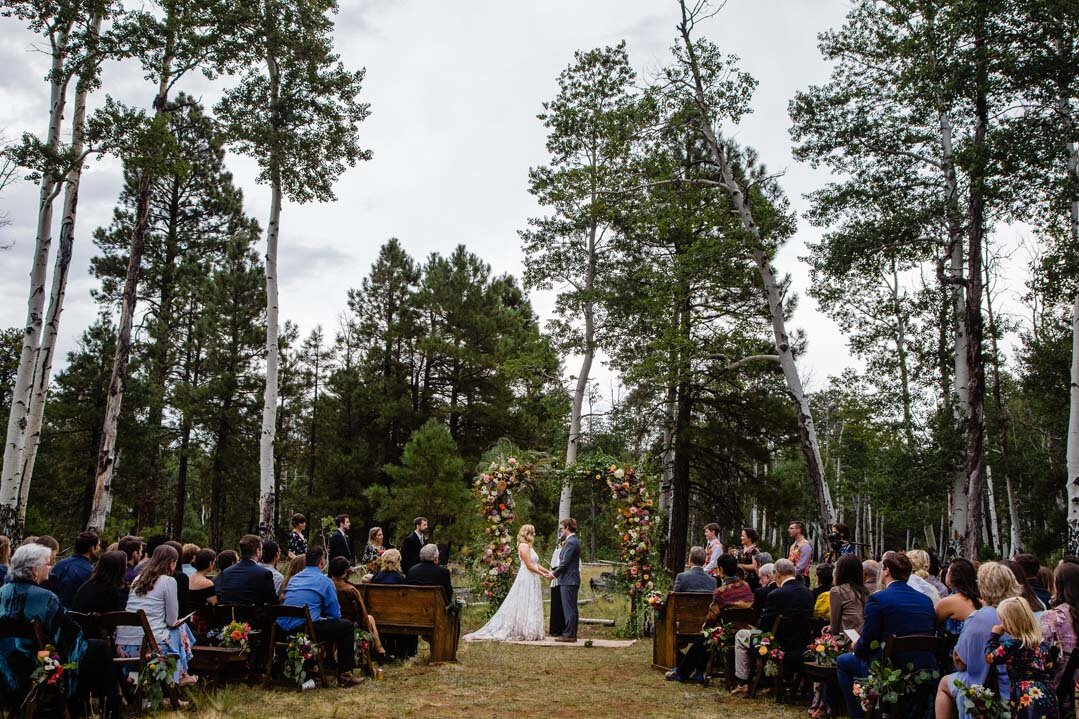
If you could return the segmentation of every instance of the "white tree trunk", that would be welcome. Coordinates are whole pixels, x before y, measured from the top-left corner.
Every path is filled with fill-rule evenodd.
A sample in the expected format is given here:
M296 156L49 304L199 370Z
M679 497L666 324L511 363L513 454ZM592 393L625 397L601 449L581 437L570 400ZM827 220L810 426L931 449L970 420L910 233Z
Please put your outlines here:
M259 452L260 472L259 530L261 535L268 536L273 532L272 522L276 500L274 489L274 448L276 424L276 412L278 397L278 367L279 361L278 330L279 312L277 255L282 196L281 184L277 181L273 183L270 217L267 233L267 245L265 271L267 308L266 357L266 379Z
M674 430L673 432L675 390L673 385L668 387L666 400L664 404L664 425L662 441L661 470L661 480L659 500L659 509L665 518L669 518L672 500L674 457ZM670 522L665 520L667 527L667 537L669 542L669 534Z
M1079 289L1077 289L1072 308L1072 360L1070 376L1069 419L1066 454L1067 483L1066 488L1068 504L1067 509L1068 528L1066 548L1070 554L1079 554ZM1079 197L1075 197L1070 204L1071 233L1074 247L1079 249ZM1069 168L1074 177L1079 181L1079 141L1068 142L1068 158Z
M995 499L995 491L992 478L991 466L986 465L986 481L987 499L989 506L989 524L991 536L991 545L996 556L1000 556L1002 548L1000 538L1000 529L998 519L998 514Z
M34 253L31 267L26 319L18 366L12 389L12 401L6 430L2 469L0 473L0 533L12 536L15 532L19 486L17 477L29 411L30 395L42 330L46 296L46 275L50 251L54 201L63 185L58 179L46 173L41 177ZM67 92L67 81L64 77L67 45L67 30L60 33L53 49L50 79L50 113L45 143L48 148L55 148L59 142Z
M581 433L581 423L583 403L587 392L591 366L594 358L594 303L592 297L595 275L597 228L594 222L590 230L587 261L588 265L584 285L586 296L584 311L584 351L573 397L566 453L565 466L569 468L576 464ZM572 493L572 480L567 476L561 489L558 513L559 521L571 517Z
M1021 527L1012 483L1010 473L1005 473L1005 486L1008 504L1009 513L1010 535L1010 546L1011 556L1022 551Z

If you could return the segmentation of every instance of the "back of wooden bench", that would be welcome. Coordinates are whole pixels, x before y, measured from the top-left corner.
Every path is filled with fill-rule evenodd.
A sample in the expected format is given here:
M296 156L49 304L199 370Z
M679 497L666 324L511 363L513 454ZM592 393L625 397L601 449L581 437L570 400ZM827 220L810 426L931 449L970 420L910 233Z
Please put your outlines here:
M363 584L358 586L369 614L375 617L380 631L401 634L427 634L443 622L446 612L446 600L441 587L404 585L397 584L383 585Z
M712 598L712 593L671 592L667 595L665 606L656 622L656 629L653 641L653 666L658 669L667 670L672 668L677 660L677 652L680 645L686 644L701 633Z

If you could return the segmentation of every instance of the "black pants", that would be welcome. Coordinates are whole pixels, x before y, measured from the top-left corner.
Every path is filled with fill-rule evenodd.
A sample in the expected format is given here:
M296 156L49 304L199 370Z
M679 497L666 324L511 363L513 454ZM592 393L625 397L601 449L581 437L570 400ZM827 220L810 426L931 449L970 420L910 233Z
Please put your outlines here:
M315 634L315 640L320 642L331 641L336 645L338 673L347 673L355 667L355 625L351 622L345 620L328 618L313 622L313 626Z
M703 674L707 668L707 665L710 653L703 636L697 638L690 644L682 658L678 661L677 668L680 677L685 680L691 679L697 673Z
M553 636L558 636L562 635L565 629L565 618L563 610L561 595L561 591L558 586L550 587L551 608L549 626L549 634Z
M576 637L578 630L578 620L579 616L578 611L577 601L579 589L579 585L568 585L560 584L559 587L561 598L562 609L565 620L565 627L561 635L568 637Z
M103 701L104 717L119 717L120 701L116 674L109 645L106 641L98 639L88 639L86 648L81 656L78 667L77 692L77 700L72 708L73 716L84 716L83 711L92 694Z

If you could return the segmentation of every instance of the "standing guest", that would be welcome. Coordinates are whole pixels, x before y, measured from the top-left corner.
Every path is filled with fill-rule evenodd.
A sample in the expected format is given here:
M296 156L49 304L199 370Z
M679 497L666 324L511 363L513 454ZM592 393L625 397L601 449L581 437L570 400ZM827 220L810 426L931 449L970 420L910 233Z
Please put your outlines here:
M449 570L439 565L439 554L437 546L429 543L423 546L420 551L420 562L409 569L406 575L406 583L412 585L430 585L442 587L447 603L453 602L454 596L451 578Z
M879 583L880 566L878 562L871 559L867 559L862 562L864 582L868 592L872 594L879 590L881 587Z
M833 585L834 567L830 564L818 564L815 571L817 578L817 587L811 590L814 601L814 618L818 620L828 620L830 616L830 595L829 591Z
M1002 563L986 562L978 567L977 577L982 607L974 612L965 620L961 634L953 652L953 659L957 672L944 676L939 683L935 701L935 719L968 719L969 714L961 701L957 707L955 680L967 685L979 684L984 685L989 673L985 650L994 626L1000 622L996 607L1006 599L1019 596L1021 588L1011 570ZM1006 672L998 672L998 694L1002 697L1010 696L1010 684Z
M132 584L126 607L127 612L144 611L149 625L163 653L177 655L177 673L174 677L182 687L198 682L198 677L187 673L188 665L193 653L194 636L186 624L178 624L179 614L175 575L179 557L178 552L171 546L164 544L156 548ZM142 628L123 626L116 629L115 638L117 652L124 657L138 657L143 639Z
M689 553L690 569L680 573L676 576L673 587L673 592L711 593L717 590L715 578L704 572L704 566L706 559L706 550L699 546L693 546ZM552 580L553 584L558 580Z
M208 574L214 567L216 554L212 549L206 548L198 551L193 560L194 573L189 578L189 586L186 605L181 605L181 612L185 615L195 612L194 624L197 633L203 634L209 627L212 619L207 608L217 604L216 590Z
M1040 616L1041 626L1047 640L1060 646L1061 654L1057 666L1057 672L1053 682L1054 690L1059 685L1072 653L1076 647L1079 634L1079 565L1068 563L1060 563L1055 571L1054 582L1056 593L1052 601L1052 608Z
M796 567L790 560L780 559L775 564L777 588L768 595L757 625L770 632L779 616L793 619L810 619L813 609L812 593L795 577ZM732 695L748 696L751 667L751 645L754 634L759 634L761 630L742 629L735 634L735 674L739 685L732 691ZM791 657L800 657L811 638L807 625L796 626L782 626L775 639L780 648Z
M1030 607L1031 611L1038 615L1047 609L1047 606L1035 592L1026 571L1021 564L1014 560L1006 560L1001 562L1011 570L1020 587L1020 596L1026 600Z
M977 573L970 561L963 558L956 558L949 563L945 581L950 592L934 607L938 624L942 626L944 634L960 636L965 621L970 615L982 606L977 580Z
M1038 599L1045 608L1049 608L1051 601L1051 590L1040 581L1040 573L1041 567L1037 558L1033 554L1023 553L1015 556L1013 560L1022 567L1032 592Z
M1043 638L1041 627L1025 600L1017 598L1003 600L998 607L999 623L993 627L985 650L987 663L1006 669L1011 687L1012 716L1016 719L1057 719L1058 709L1055 692L1050 691L1051 643Z
M832 525L832 533L829 538L829 542L831 547L833 557L833 561L837 561L838 557L857 553L856 547L851 543L851 531L848 525L840 522Z
M419 554L421 548L426 542L426 534L428 527L428 522L426 518L422 517L418 517L414 519L414 531L407 536L403 541L401 545L402 569L406 573L420 561Z
M840 655L837 660L837 679L851 719L861 719L864 715L859 699L853 695L854 680L868 675L870 663L879 657L888 637L915 634L933 634L935 619L932 601L908 585L912 569L909 558L903 553L889 552L882 559L881 579L884 589L869 596L865 606L862 633L850 652ZM892 657L898 666L913 664L915 668L928 668L935 665L935 657L928 653L919 652Z
M297 513L291 517L291 524L292 528L287 545L287 557L290 561L298 557L306 556L307 547L307 542L303 533L306 526L306 519L304 515Z
M348 560L342 557L338 557L330 562L328 571L337 595L343 618L351 621L372 634L376 660L380 663L386 663L389 659L380 639L375 618L368 613L362 595L358 589L347 581L347 577L351 570ZM354 608L358 608L361 616L353 614ZM365 625L360 624L361 620L366 621Z
M110 718L119 716L119 696L114 678L107 643L102 640L86 640L78 626L68 617L55 594L40 585L49 577L51 553L49 547L27 542L19 547L11 558L9 573L10 582L0 588L0 618L39 622L45 641L55 647L63 662L77 663L79 669L74 675L74 686L68 689L83 702L87 702L91 693L104 698L104 715ZM0 638L0 691L7 697L26 689L26 679L36 666L35 645L22 639Z
M124 581L125 585L129 586L137 573L135 569L138 566L142 559L143 544L141 538L129 535L121 538L117 544L117 549L124 552L127 557L127 568L124 575Z
M127 555L120 551L110 551L101 556L87 581L78 588L69 607L71 611L87 614L96 613L101 614L125 610L129 591L123 582L123 576L126 569Z
M292 559L289 564L284 575L281 592L278 598L282 600L287 589L290 579L306 568L306 555L302 555Z
M220 603L252 606L273 605L278 603L278 595L274 588L273 576L267 568L258 565L262 555L262 543L258 536L250 534L242 536L239 543L240 561L220 573L215 580L216 594Z
M718 574L718 562L719 558L723 553L723 546L719 536L720 528L718 524L714 523L705 524L704 532L708 557L704 570L707 574L714 576Z
M403 584L407 582L406 577L402 571L402 561L400 552L395 549L388 549L383 554L381 558L381 565L379 571L374 574L371 579L371 583L378 584Z
M356 677L351 674L355 664L355 632L353 624L342 619L336 591L333 583L322 571L326 564L324 550L320 547L312 547L305 556L305 568L291 578L285 592L284 604L291 606L307 606L317 642L332 642L336 645L339 686L350 687L363 683L362 677ZM302 627L305 620L297 618L278 618L278 625L287 632L291 633Z
M191 543L183 544L181 554L182 570L186 575L190 576L194 574L196 570L193 565L194 558L200 549L198 545Z
M275 594L280 595L283 589L283 585L284 577L278 569L276 565L280 558L280 547L274 540L267 540L262 543L262 554L259 566L268 570L273 578Z
M861 632L864 622L864 613L869 594L864 582L862 562L856 554L845 554L840 557L835 566L834 584L829 590L829 617L831 634L845 640L844 630L853 630Z
M361 564L364 565L369 572L373 572L377 571L379 564L379 559L384 550L383 544L384 538L383 530L379 527L373 527L369 532L369 537L361 558Z
M558 586L558 577L552 576L550 583L550 613L548 635L555 637L562 635L565 629L565 618L561 601L561 592ZM550 564L552 573L558 566L563 545L560 537L556 537ZM678 581L676 577L675 586L677 592Z
M923 550L916 549L905 552L912 563L913 571L913 575L932 588L935 595L934 604L940 601L943 597L947 595L947 589L931 572L931 559L929 554Z
M788 530L792 543L789 553L788 558L795 566L796 578L808 588L810 584L810 568L813 556L812 546L805 537L805 524L799 520L790 523Z
M761 585L758 589L754 590L754 601L752 607L756 612L760 613L764 608L769 594L776 589L775 574L775 564L770 562L761 565L758 571L760 579Z
M6 536L0 534L0 584L4 583L10 561L11 551L11 544L10 539Z
M758 574L759 567L762 563L760 559L761 552L757 545L758 539L758 534L756 530L750 527L744 527L741 532L740 537L741 548L738 550L739 568L744 574L746 580L754 590L760 587L760 580Z
M351 565L353 558L351 543L348 536L348 532L350 528L350 517L346 514L342 514L335 517L334 520L336 527L329 540L328 547L329 559L331 560L336 557L342 556L349 560Z
M53 568L49 578L49 587L55 592L61 603L66 608L71 608L76 592L90 577L93 572L93 564L97 556L100 543L97 533L87 531L79 534L75 539L73 555L58 562Z

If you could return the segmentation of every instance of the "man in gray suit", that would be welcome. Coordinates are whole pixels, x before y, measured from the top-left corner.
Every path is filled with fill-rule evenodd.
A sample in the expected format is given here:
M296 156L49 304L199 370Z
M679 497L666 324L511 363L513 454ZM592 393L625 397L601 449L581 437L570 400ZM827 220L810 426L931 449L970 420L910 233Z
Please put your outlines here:
M554 641L573 643L577 642L578 614L577 602L580 584L580 573L579 569L581 546L576 534L577 524L573 518L566 518L560 522L560 535L564 541L558 565L553 571L558 580L565 620L565 629L562 636L556 637Z
M704 572L703 568L708 555L704 548L699 546L695 546L690 549L689 559L692 568L678 574L675 579L673 591L678 592L707 593L711 594L717 587L716 579Z

